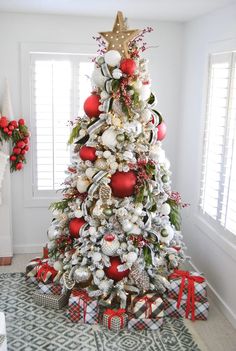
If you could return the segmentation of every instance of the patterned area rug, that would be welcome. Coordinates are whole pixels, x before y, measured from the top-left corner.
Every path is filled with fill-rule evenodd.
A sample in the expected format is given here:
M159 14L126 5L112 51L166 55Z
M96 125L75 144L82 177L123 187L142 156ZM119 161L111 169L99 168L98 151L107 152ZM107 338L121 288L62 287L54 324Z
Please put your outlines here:
M33 303L32 298L33 286L27 286L25 282L23 273L0 274L0 311L5 312L6 318L8 350L13 351L70 351L74 350L79 351L200 351L182 320L166 319L162 332L151 332L147 331L137 332L129 332L126 330L118 334L111 332L100 326L94 326L75 324L68 321L63 311L56 311L37 306Z

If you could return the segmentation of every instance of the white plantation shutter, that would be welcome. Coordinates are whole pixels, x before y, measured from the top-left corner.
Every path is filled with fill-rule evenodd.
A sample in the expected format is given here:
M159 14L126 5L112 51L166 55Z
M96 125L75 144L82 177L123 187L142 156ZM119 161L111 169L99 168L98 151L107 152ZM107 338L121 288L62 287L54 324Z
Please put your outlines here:
M73 119L83 112L82 107L85 99L91 91L91 84L89 79L93 68L93 64L88 56L76 55L49 54L31 53L31 109L33 130L32 132L33 154L33 191L35 196L52 196L61 186L65 177L65 171L70 161L70 155L71 151L67 143L70 132L70 125L69 121Z
M207 110L204 139L204 147L202 165L201 206L203 212L212 218L227 230L236 234L236 54L232 51L231 53L213 54L210 58Z

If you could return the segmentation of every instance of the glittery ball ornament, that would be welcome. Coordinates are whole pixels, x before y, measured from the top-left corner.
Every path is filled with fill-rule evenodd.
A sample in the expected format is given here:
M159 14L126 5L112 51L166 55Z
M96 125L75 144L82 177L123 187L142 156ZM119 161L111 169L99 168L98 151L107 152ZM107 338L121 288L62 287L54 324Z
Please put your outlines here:
M98 117L100 117L99 116L101 112L99 111L100 101L100 96L96 94L93 94L87 98L84 103L84 110L86 114L89 118Z
M108 256L115 256L119 247L120 247L120 244L116 235L112 234L105 234L102 240L101 249L104 254Z
M121 198L127 197L133 195L135 186L137 181L137 179L136 175L134 171L130 171L126 172L116 172L116 173L112 175L110 185L114 196Z
M91 147L87 146L83 145L85 146L82 146L79 152L80 158L85 161L88 160L92 162L94 162L97 158L96 153L96 149L95 147Z
M119 281L128 276L130 271L129 270L129 269L122 271L118 271L118 266L122 265L123 264L120 259L121 258L117 256L115 257L110 257L110 267L106 267L104 270L107 277L115 281Z

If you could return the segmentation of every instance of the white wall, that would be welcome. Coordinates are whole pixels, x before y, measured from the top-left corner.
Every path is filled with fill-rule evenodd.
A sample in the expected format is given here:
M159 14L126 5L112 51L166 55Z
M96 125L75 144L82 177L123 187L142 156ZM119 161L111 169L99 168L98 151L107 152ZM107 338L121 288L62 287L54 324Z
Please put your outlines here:
M12 14L0 13L0 41L1 45L0 66L0 95L3 88L4 76L8 77L12 93L13 107L17 117L22 113L20 83L20 44L25 42L40 43L75 43L95 45L91 37L99 31L112 29L113 19L105 19L83 18L68 16L36 15ZM153 82L153 89L157 94L159 102L158 109L162 111L168 125L168 137L164 145L171 162L174 175L177 167L175 154L177 138L176 130L180 120L180 92L179 83L181 79L182 43L183 26L181 24L164 22L156 23L149 21L129 21L130 28L143 28L148 25L154 28L155 32L148 35L146 39L150 45L158 45L158 49L151 49L148 53L150 60L150 69ZM23 183L23 172L12 174L12 219L14 252L27 252L38 251L46 239L46 231L51 219L51 215L47 208L25 207ZM30 116L24 116L28 124Z
M236 247L231 243L221 237L221 233L217 233L198 218L199 184L201 167L200 163L201 151L201 142L204 114L204 103L207 74L208 48L215 46L224 46L231 39L236 37L236 4L195 20L185 25L184 52L184 74L182 115L179 127L178 152L178 176L177 187L181 192L185 201L191 203L191 208L183 212L184 225L183 230L189 253L192 257L193 264L201 271L205 272L206 275L215 297L218 301L220 306L232 321L236 324L236 301L235 297L236 287L235 273L236 263Z

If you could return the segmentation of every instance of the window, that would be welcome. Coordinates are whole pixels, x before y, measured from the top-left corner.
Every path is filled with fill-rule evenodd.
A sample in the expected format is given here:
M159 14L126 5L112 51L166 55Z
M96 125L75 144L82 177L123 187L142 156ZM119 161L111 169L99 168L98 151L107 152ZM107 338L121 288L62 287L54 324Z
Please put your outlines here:
M86 56L72 54L70 55L60 54L30 53L31 69L31 114L32 144L33 160L32 164L33 170L33 195L37 197L43 196L48 197L54 197L55 191L59 189L64 180L66 167L70 162L70 155L71 151L67 143L70 132L70 121L79 115L83 114L83 103L85 99L91 91L90 77L93 69L93 64L90 57Z
M216 223L231 233L236 234L236 52L214 54L210 55L207 107L205 127L202 167L201 199L200 204L202 210L205 215L214 219Z

